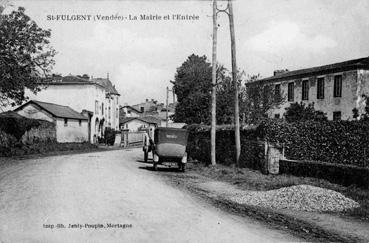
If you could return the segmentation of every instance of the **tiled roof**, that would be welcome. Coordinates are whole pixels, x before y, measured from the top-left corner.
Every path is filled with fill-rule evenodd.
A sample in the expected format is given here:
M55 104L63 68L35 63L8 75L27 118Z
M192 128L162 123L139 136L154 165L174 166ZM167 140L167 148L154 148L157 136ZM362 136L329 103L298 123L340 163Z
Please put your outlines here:
M120 119L120 123L122 123L123 124L136 119L150 124L159 124L160 122L160 120L156 118L151 116L146 116L148 117L128 117L121 120Z
M145 122L150 123L159 124L161 122L160 119L157 118L152 116L147 116L145 117L138 117L143 121L147 121Z
M113 86L110 80L105 78L95 78L91 80L93 81L92 82L98 83L99 84L103 86L108 93L115 94L119 95L118 91L116 90L115 86Z
M127 105L124 106L120 107L120 109L127 108L133 110L138 113L144 113L131 106Z
M365 58L356 59L337 63L309 68L296 70L292 71L287 71L267 78L261 79L255 82L262 81L260 82L267 81L275 81L285 79L295 79L305 77L308 75L316 75L323 74L329 72L335 72L351 70L360 68L369 69L369 57L365 57Z
M89 81L89 80L84 78L71 75L66 76L62 77L59 76L51 78L45 79L44 83L43 81L42 83L46 85L97 85L103 88L105 88L105 87L98 83Z
M53 115L55 117L62 118L66 118L82 120L88 120L88 118L79 113L68 106L64 106L51 103L42 102L40 101L32 100L15 109L15 111L22 109L25 106L29 104L34 104Z

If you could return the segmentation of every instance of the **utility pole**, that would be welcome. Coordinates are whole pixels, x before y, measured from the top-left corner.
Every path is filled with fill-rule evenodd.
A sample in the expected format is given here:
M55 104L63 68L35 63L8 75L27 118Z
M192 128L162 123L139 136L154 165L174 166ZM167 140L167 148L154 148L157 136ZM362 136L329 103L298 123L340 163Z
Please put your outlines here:
M235 87L235 94L234 100L235 104L234 111L235 133L235 144L236 148L235 161L237 167L239 167L240 149L241 151L240 140L240 132L239 111L239 102L238 97L239 93L238 88L237 71L236 56L236 48L235 39L234 22L233 13L232 0L228 0L228 7L229 15L228 13L229 19L230 28L231 48L232 70L232 77Z
M216 86L217 82L216 77L217 62L216 58L217 44L217 1L213 0L213 33L212 40L213 38L212 53L212 97L211 118L212 118L211 123L211 161L212 165L216 165Z
M166 88L166 127L168 127L168 118L169 120L168 113L168 108L169 92L172 91L173 93L173 104L175 99L174 96L174 89L170 90L168 86Z

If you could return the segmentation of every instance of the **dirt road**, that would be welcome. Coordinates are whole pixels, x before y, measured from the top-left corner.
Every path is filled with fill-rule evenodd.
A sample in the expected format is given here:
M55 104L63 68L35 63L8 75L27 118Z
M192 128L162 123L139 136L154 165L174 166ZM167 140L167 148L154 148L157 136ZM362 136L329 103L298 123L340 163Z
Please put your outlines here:
M273 230L247 219L231 216L165 183L157 174L166 172L156 172L143 169L146 165L139 161L142 156L140 149L135 149L72 155L55 156L38 159L20 160L0 166L0 242L247 242L299 241L286 233Z

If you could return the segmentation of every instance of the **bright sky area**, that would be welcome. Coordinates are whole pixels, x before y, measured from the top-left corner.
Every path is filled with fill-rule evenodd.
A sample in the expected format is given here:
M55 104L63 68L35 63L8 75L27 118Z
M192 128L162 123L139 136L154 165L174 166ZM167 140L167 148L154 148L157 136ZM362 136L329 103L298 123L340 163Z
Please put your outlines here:
M147 98L165 101L166 88L174 78L176 70L190 54L206 55L211 63L212 37L212 1L113 1L73 0L61 1L33 0L15 1L10 2L15 6L22 6L26 8L26 13L42 27L52 30L51 44L58 51L54 72L64 74L88 74L94 77L106 77L107 72L121 94L121 103L136 104ZM365 0L239 0L234 2L234 11L238 67L248 74L260 73L263 77L272 76L273 70L286 68L290 70L328 64L368 56L369 52L369 1ZM52 21L47 19L47 15L109 15L117 14L123 16L149 14L164 16L168 14L199 15L199 20L181 21L175 20L135 21ZM218 49L218 61L230 69L230 40L227 14L219 13ZM219 2L219 8L225 8L225 1Z

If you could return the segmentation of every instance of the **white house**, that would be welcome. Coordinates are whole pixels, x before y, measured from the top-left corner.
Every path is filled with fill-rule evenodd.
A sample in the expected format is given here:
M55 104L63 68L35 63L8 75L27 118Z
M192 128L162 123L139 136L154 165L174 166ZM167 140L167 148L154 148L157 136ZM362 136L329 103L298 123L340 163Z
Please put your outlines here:
M56 138L57 142L65 143L66 142L85 142L89 141L88 121L88 117L84 116L76 111L67 106L60 105L32 100L17 108L13 111L20 115L28 118L35 119L45 120L51 122L55 124L56 132Z
M132 117L124 118L121 122L120 126L122 131L123 130L127 130L131 132L136 132L144 129L148 129L150 132L150 137L151 135L153 138L153 133L156 127L160 126L160 120L154 117L149 116L147 117Z
M55 76L47 82L43 82L43 89L35 95L35 94L26 91L26 95L33 99L41 101L65 105L70 107L78 112L84 112L88 118L89 135L88 136L90 142L95 142L98 137L102 137L105 127L110 127L116 130L119 130L119 94L109 79L98 78L94 79L90 78L86 75L80 76L74 76L70 75L65 77Z

